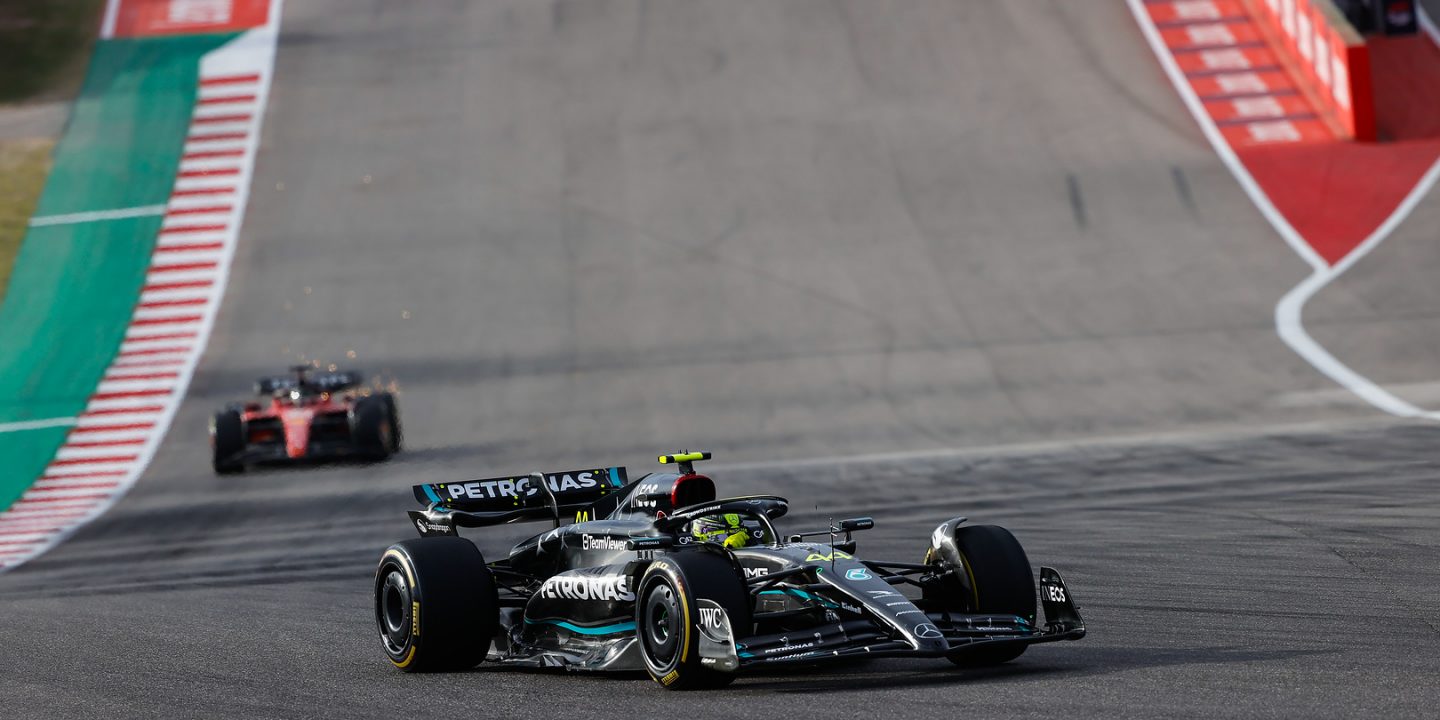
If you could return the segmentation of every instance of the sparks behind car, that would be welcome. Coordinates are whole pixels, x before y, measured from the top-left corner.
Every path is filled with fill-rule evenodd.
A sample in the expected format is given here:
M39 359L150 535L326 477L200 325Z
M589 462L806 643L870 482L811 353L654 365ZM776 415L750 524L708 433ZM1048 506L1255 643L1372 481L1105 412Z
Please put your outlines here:
M219 474L242 473L247 465L319 459L353 458L382 461L401 449L401 431L396 401L391 393L363 391L363 376L357 371L312 372L308 366L294 366L289 375L264 377L255 382L255 394L262 399L229 404L213 416L210 428L213 469Z

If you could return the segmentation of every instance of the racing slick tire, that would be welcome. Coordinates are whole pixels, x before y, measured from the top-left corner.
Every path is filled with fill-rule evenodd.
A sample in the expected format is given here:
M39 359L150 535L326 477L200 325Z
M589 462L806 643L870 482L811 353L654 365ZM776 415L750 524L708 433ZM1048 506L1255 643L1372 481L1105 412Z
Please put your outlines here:
M398 453L402 449L403 439L403 431L399 416L397 403L393 393L385 392L378 395L382 400L386 410L386 417L390 427L388 449L390 454Z
M663 687L672 690L708 689L722 687L733 681L734 673L716 671L704 666L700 658L698 598L712 600L724 609L737 636L750 628L752 613L750 597L746 584L727 557L709 552L685 552L668 555L652 563L641 576L636 597L636 631L643 660L649 676Z
M235 459L245 451L245 442L243 422L241 415L238 411L228 409L217 412L212 419L211 435L212 445L212 466L217 475L242 473L245 469L243 463Z
M389 662L405 672L461 671L471 669L484 660L494 638L498 622L498 596L493 577L477 547L468 539L453 536L424 538L400 542L387 549L378 564L375 581L375 616L382 645Z
M361 398L356 402L352 419L352 437L356 448L362 456L371 460L380 461L387 459L392 452L393 440L395 429L390 418L390 406L380 394Z
M988 613L1020 616L1033 624L1036 617L1036 589L1029 560L1021 545L1009 531L1002 527L990 525L957 527L953 532L954 542L969 581L968 588L957 582L945 583L927 599L944 609L975 613ZM1015 659L1025 652L1026 644L1006 644L976 647L947 657L960 667L980 667L1000 664Z

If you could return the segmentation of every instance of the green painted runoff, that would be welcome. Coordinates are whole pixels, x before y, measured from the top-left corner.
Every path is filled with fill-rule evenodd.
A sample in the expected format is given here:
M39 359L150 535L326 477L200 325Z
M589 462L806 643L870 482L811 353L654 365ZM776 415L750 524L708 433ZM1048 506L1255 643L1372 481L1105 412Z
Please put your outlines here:
M152 216L31 228L24 239L0 313L0 423L75 416L81 412L121 342L145 274L161 219ZM180 158L196 93L200 57L235 36L233 35L106 40L97 44L86 79L54 158L54 165L36 210L36 217L164 204L168 198ZM8 507L40 475L66 436L65 428L0 433L0 508Z

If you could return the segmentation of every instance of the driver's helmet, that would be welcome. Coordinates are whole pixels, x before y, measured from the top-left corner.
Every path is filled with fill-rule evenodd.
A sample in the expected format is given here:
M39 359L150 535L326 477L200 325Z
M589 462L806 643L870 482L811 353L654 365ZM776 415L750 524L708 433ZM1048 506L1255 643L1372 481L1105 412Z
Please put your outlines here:
M722 545L728 549L737 549L744 548L751 538L750 533L742 523L742 515L735 513L718 514L702 516L691 523L691 534L698 540L705 542L714 542Z

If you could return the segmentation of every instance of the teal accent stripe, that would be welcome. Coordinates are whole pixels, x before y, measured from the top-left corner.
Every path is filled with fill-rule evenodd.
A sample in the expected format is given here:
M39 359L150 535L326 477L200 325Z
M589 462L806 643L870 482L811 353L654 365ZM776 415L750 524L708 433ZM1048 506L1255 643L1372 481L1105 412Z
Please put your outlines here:
M533 620L526 618L525 624L548 624L560 627L583 635L603 635L635 631L635 622L624 622L611 625L595 627L586 627L559 620Z
M608 471L612 485L617 488L623 486L623 483L619 476L618 467L610 467Z
M809 593L803 590L791 588L793 589L779 590L772 590L762 591L760 595L768 595L773 594L777 595L792 594L805 599L811 599L812 597Z
M423 486L426 494L434 503L438 503L442 502L441 498L435 493L431 486L427 484Z
M761 591L761 595L773 594L777 595L792 594L801 598L809 600L816 600L826 607L833 608L838 606L837 604L818 596L814 596L806 591L795 588L788 588L784 590L773 590Z

